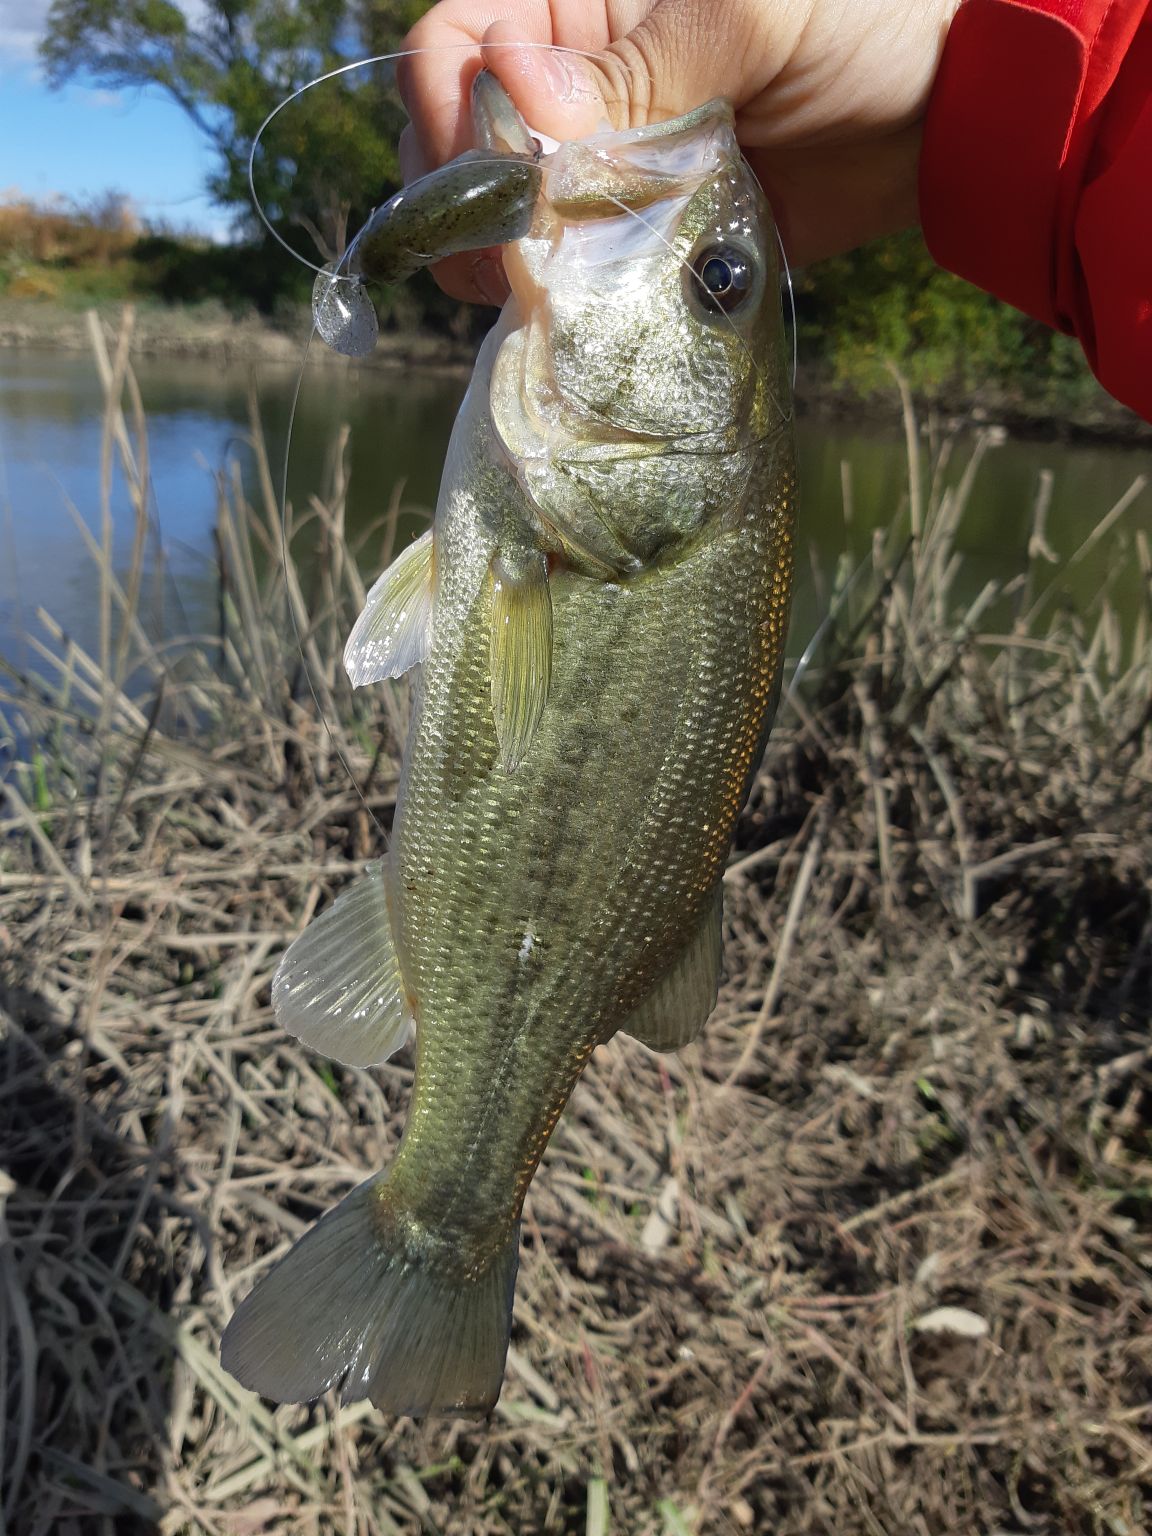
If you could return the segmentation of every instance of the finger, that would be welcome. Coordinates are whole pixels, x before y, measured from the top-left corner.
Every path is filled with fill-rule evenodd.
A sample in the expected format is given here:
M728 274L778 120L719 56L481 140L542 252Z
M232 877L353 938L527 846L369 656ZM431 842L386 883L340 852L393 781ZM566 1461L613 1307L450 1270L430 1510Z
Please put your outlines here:
M465 253L448 258L429 268L441 289L451 297L467 302L502 306L510 291L504 272L499 248Z
M575 54L541 46L511 22L501 20L485 31L482 52L484 65L497 77L529 127L560 141L581 138L611 125L602 89L605 80L592 62Z
M447 0L443 0L415 25L405 40L404 48L428 50L398 61L397 78L400 92L428 163L434 166L454 157L473 144L468 100L472 78L481 66L481 42L492 23L505 18L526 38L545 43L553 42L549 0Z
M617 9L616 24L636 23L590 56L525 45L535 41L512 22L497 22L483 37L483 61L502 83L531 126L559 140L580 138L607 127L640 126L677 116L715 97L727 97L738 107L762 89L786 58L786 51L765 45L758 13L724 0L662 0ZM601 34L589 31L585 40L596 45Z
M788 56L780 40L791 32L788 14L799 7L800 0L780 0L774 8L732 4L730 0L660 0L624 35L611 42L596 65L605 78L604 97L611 103L613 86L618 97L628 102L628 117L613 116L619 126L639 126L668 120L718 97L729 99L736 109L770 83ZM762 13L773 10L773 35L769 35Z

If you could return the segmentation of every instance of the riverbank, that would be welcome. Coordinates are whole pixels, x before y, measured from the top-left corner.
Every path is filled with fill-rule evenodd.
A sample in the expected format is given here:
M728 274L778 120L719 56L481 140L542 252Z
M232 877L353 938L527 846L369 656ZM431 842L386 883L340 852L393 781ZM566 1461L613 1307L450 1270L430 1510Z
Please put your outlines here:
M144 357L212 359L226 365L249 362L298 365L311 320L305 310L291 311L274 320L253 310L238 315L219 303L178 306L142 302L134 306L133 354ZM1026 379L1014 387L989 386L968 394L945 389L913 397L919 412L998 426L1031 438L1152 444L1152 427L1098 388L1080 392L1074 403L1046 396L1042 382ZM862 388L838 379L834 363L815 364L800 357L796 394L798 411L836 419L891 425L903 413L903 401L895 377L886 387ZM48 299L0 299L0 346L88 352L91 342L85 309ZM374 354L360 365L369 368L418 367L466 373L474 361L476 342L424 330L384 330ZM124 307L107 303L95 308L109 336L118 332ZM309 354L312 366L340 361L318 342Z
M277 321L252 310L237 314L221 304L210 302L186 307L143 302L131 306L134 318L132 347L134 356L166 358L197 357L229 364L251 362L299 364L310 324L306 310L292 311ZM0 299L0 347L91 352L88 315L95 312L109 337L119 333L126 306L118 304L79 308L51 300ZM475 345L428 332L384 332L375 353L361 365L367 367L425 366L470 371L475 357ZM312 349L310 362L322 365L326 359L341 362L319 342Z
M1096 386L1072 405L1061 399L1048 399L1035 381L1010 388L989 386L970 393L946 389L929 392L908 391L908 400L925 426L933 418L944 432L963 425L985 428L1028 440L1112 444L1133 447L1145 445L1152 450L1152 426ZM797 374L796 395L798 413L860 424L874 423L889 428L904 417L905 403L898 380L893 376L888 387L865 391L837 379L831 369L800 363Z
M404 690L348 690L338 658L364 591L345 540L345 502L318 507L289 573L253 552L278 544L276 495L251 508L221 476L219 632L180 648L156 648L129 621L91 657L49 624L38 628L44 672L5 683L0 710L19 720L25 761L0 770L0 1331L7 1357L1 1499L15 1529L114 1523L118 1530L331 1532L669 1536L873 1536L876 1531L1138 1532L1148 1526L1151 1211L1152 731L1148 598L1127 641L1105 602L1087 623L1045 595L1044 540L976 603L958 599L967 474L952 490L926 455L911 497L846 590L795 697L787 696L726 871L726 981L701 1043L661 1059L622 1038L595 1053L529 1195L508 1379L491 1422L415 1425L334 1400L272 1411L239 1389L218 1365L219 1330L273 1253L395 1149L412 1081L410 1053L369 1074L315 1058L276 1029L268 997L283 946L379 849L395 805ZM98 558L93 577L108 613L133 615L143 571ZM109 409L107 445L143 513L152 499L128 425ZM1004 587L1016 605L1008 634L985 627ZM303 683L296 622L319 705Z

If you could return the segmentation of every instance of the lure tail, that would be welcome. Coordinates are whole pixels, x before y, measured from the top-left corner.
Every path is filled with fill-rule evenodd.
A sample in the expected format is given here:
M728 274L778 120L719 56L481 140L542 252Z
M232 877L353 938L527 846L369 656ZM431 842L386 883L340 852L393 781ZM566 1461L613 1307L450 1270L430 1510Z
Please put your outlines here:
M437 1236L417 1236L413 1224L396 1215L387 1199L384 1174L359 1186L313 1227L240 1305L222 1339L222 1363L243 1385L274 1401L303 1403L338 1385L346 1402L368 1397L383 1411L420 1417L432 1414L482 1415L492 1408L499 1394L509 1338L519 1244L518 1223L505 1247L481 1271L465 1273Z

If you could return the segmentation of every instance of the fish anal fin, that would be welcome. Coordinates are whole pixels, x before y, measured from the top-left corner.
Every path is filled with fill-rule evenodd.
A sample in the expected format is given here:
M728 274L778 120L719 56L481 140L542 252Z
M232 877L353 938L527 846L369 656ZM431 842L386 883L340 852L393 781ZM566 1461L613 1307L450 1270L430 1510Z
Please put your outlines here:
M364 607L351 632L344 651L345 668L354 687L398 677L427 658L435 578L433 531L429 530L406 548L392 563L371 588Z
M718 992L723 940L722 917L723 895L722 888L717 893L695 935L679 959L621 1025L620 1029L654 1051L669 1052L678 1050L697 1038L714 1008Z
M392 934L382 860L367 866L366 873L305 929L283 955L273 981L272 1002L277 1020L287 1032L324 1056L351 1066L370 1066L386 1060L409 1038L412 1022Z
M542 552L532 551L495 554L492 561L492 604L490 657L492 708L502 767L513 773L527 754L547 700L551 678L552 650L552 609L546 558Z

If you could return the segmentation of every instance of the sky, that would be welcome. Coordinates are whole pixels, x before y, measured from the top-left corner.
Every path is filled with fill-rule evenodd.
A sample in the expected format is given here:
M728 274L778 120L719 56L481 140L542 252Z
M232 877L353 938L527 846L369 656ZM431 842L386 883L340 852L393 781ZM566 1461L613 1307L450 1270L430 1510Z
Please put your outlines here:
M202 189L212 160L199 135L177 106L152 91L111 92L76 84L55 92L46 85L36 52L51 0L0 0L0 202L19 195L43 201L55 194L81 201L107 191L127 193L143 217L225 239L231 225L231 214L210 202Z

